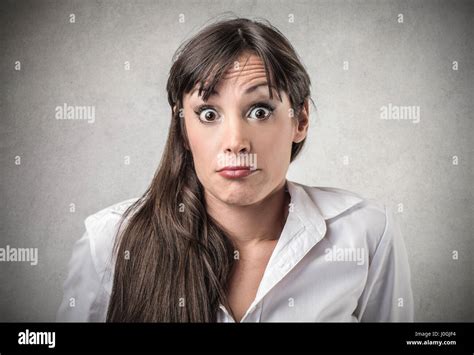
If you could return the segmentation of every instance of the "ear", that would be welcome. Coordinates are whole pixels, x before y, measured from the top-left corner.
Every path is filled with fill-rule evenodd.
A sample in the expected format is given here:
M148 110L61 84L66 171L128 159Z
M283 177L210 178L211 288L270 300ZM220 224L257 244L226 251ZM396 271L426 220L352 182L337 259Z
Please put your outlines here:
M300 110L299 111L297 123L294 134L293 141L295 143L299 143L305 139L309 126L309 108L308 99L306 99L303 104Z

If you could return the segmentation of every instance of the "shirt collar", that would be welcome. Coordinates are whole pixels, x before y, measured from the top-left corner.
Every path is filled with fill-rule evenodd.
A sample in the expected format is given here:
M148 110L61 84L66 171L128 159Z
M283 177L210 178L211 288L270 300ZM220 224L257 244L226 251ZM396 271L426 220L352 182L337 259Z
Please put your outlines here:
M289 272L294 268L313 246L323 239L327 231L327 221L341 214L362 201L363 199L348 191L335 188L313 187L286 180L286 188L291 197L288 216L280 237L269 261L253 303L253 307Z
M316 221L321 222L319 217L326 221L327 220L336 217L364 200L363 198L349 191L337 188L327 187L311 187L287 180L287 188L294 202L300 204L307 208L300 208L298 212L303 219L310 221Z
M304 257L313 246L323 239L327 231L326 221L343 213L363 200L363 199L348 191L336 188L322 187L312 187L286 180L286 188L291 197L288 216L281 234L268 263L258 289L255 299L242 319L246 317L269 291ZM225 307L220 305L221 309L226 312Z

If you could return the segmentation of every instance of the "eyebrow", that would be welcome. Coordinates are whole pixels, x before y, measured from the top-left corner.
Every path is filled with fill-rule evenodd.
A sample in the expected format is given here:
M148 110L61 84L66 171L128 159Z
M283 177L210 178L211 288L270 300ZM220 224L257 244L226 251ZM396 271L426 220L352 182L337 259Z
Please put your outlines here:
M245 90L244 95L247 95L251 93L261 86L269 86L268 83L269 82L264 82L253 85ZM219 96L219 93L215 90L213 90L210 96L216 95L214 96ZM194 88L190 94L191 97L197 89L198 91L198 88ZM271 89L277 90L274 86L270 86ZM203 91L208 91L205 89L203 89Z

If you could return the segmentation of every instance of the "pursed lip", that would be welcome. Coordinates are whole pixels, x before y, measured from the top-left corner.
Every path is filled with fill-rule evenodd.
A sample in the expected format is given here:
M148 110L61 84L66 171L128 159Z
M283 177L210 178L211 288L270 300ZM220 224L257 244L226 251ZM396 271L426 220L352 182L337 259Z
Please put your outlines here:
M224 171L228 171L245 170L252 170L250 166L227 166L222 168L218 170L217 171L217 172Z

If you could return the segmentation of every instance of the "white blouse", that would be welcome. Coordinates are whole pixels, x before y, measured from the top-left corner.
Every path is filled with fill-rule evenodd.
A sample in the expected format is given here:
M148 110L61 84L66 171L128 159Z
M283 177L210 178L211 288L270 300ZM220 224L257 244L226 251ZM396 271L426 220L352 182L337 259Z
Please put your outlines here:
M345 322L414 321L414 309L409 262L403 238L394 216L390 209L374 200L365 199L355 193L337 188L307 186L287 180L287 186L291 199L288 216L280 237L266 267L255 298L240 322ZM85 218L85 233L74 245L68 273L63 285L63 299L56 315L56 321L105 322L113 278L112 248L120 217L127 207L138 199L134 198L111 206ZM224 306L220 305L217 322L235 322Z

